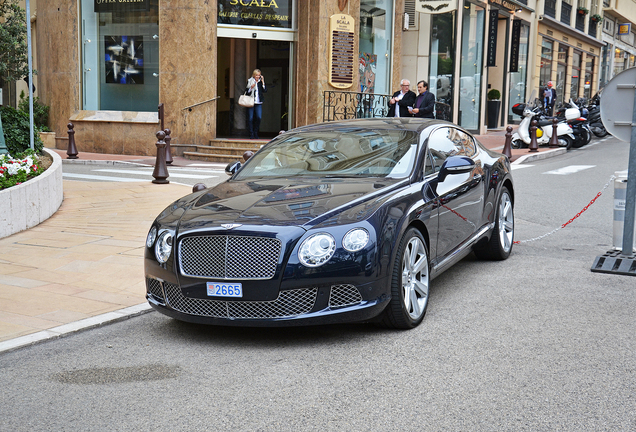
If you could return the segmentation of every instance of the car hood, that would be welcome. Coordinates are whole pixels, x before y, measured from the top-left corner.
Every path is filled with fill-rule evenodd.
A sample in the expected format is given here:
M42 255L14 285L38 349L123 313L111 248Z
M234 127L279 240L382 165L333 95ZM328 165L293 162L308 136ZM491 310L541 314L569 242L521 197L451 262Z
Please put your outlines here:
M341 219L343 224L363 219L374 212L388 197L391 191L407 184L408 180L362 178L350 179L286 179L239 181L229 180L207 190L202 194L197 194L181 216L180 227L181 232L229 224L281 226L301 226L307 229L329 220L332 224L334 218Z

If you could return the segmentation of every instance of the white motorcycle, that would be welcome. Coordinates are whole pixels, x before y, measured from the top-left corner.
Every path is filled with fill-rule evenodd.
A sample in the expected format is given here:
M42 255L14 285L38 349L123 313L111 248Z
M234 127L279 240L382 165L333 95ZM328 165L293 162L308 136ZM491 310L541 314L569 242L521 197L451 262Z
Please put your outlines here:
M520 115L522 120L517 130L512 137L512 148L519 148L528 147L530 144L530 129L532 120L538 120L536 135L538 145L549 145L553 131L553 118L549 117L544 117L542 108L536 99L534 104L529 102L525 104L515 104L512 108L513 113ZM573 131L567 120L571 120L580 117L580 111L576 108L568 108L566 111L566 121L560 121L557 125L557 141L559 146L569 150L574 142L575 138ZM534 92L531 97L533 101Z

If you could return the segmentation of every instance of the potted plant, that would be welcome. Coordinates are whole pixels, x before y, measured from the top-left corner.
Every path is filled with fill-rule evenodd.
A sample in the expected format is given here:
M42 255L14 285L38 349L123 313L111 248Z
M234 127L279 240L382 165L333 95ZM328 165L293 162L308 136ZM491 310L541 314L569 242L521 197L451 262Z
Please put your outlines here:
M581 6L577 8L577 13L581 14L582 15L587 15L589 12L590 11L586 8Z
M603 17L602 16L598 14L595 14L591 16L591 20L595 22L599 23L603 21Z
M501 95L500 91L495 89L488 90L487 96L488 100L487 105L487 124L488 128L493 129L498 127L499 121L499 114L501 102L500 99Z

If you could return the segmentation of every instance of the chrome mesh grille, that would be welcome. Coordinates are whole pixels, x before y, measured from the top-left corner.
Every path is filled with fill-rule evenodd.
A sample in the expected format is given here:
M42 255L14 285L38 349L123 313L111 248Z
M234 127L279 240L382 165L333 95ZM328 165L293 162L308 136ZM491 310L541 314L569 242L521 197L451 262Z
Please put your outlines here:
M265 319L291 317L307 313L313 309L317 294L317 288L311 288L282 291L277 299L272 301L228 301L192 298L185 297L178 286L168 283L164 283L168 303L174 310L192 315L220 318Z
M185 238L179 244L179 257L181 272L185 275L193 277L231 279L271 279L275 273L281 251L281 241L274 238L242 236L194 236Z
M147 287L147 291L162 301L164 301L164 296L160 281L156 279L150 278L146 278Z
M340 307L349 306L358 304L362 301L362 297L358 289L354 285L344 284L342 285L335 285L331 287L329 302L329 307L333 308Z

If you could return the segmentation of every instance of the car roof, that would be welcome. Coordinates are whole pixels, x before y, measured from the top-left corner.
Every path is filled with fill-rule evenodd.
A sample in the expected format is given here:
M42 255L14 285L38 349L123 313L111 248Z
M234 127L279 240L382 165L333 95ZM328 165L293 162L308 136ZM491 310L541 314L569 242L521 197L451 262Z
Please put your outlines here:
M344 131L348 129L363 129L386 130L404 129L420 133L427 128L442 125L447 125L458 126L448 121L433 119L411 118L388 118L376 118L358 119L333 122L326 122L299 127L291 130L288 132L298 132L309 131L313 132L320 131L328 131L332 132L340 130Z

